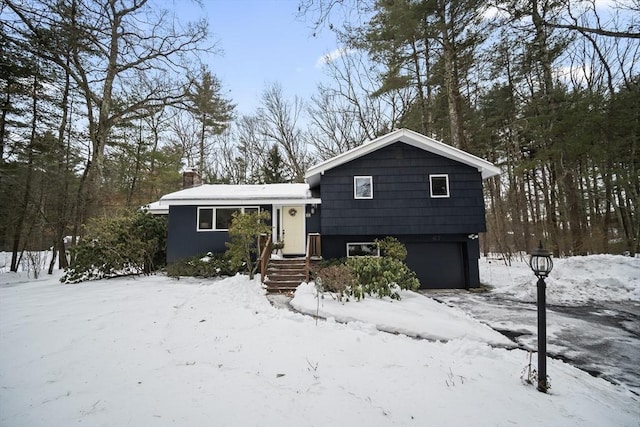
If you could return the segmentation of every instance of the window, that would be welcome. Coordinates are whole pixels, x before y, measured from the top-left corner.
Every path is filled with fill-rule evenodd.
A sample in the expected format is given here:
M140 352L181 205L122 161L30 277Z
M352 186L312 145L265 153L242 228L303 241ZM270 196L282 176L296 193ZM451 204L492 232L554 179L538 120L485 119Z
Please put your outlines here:
M373 199L373 185L371 176L354 176L354 199Z
M215 227L216 230L226 230L230 227L232 219L232 215L237 212L241 212L241 208L216 208L215 211L216 214Z
M449 188L448 175L444 174L439 175L429 175L430 183L430 193L432 198L445 198L450 197Z
M259 207L225 207L221 208L198 208L198 214L197 231L225 231L229 229L233 214L236 212L250 213L259 211Z
M213 230L213 215L214 209L210 208L198 208L198 230Z
M347 243L347 257L368 256L380 256L380 252L379 247L376 243L372 242L360 242L358 243Z

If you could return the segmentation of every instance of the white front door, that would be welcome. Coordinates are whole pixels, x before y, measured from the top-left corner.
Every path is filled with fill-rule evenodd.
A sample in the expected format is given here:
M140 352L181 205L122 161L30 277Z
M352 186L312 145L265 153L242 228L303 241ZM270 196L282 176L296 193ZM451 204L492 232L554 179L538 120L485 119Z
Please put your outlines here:
M300 255L305 254L305 205L299 205L297 206L282 206L282 229L284 245L283 250L283 255Z

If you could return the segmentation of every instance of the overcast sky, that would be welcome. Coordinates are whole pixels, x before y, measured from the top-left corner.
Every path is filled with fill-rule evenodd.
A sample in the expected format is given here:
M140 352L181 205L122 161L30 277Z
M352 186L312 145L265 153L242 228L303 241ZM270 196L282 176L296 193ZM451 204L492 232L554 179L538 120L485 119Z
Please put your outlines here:
M327 30L313 37L309 22L297 17L298 0L202 0L203 8L178 0L173 0L168 7L174 7L180 21L192 20L202 13L208 18L211 30L223 53L203 60L220 79L226 94L237 105L236 112L240 115L253 113L257 107L260 94L269 83L280 82L287 97L300 96L308 99L316 90L317 83L326 78L322 68L322 57L338 49L334 35Z

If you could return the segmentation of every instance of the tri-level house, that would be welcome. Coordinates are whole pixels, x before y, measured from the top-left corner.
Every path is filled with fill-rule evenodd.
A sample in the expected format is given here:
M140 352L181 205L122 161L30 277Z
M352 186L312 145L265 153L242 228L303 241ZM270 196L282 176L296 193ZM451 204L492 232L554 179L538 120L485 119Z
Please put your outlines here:
M407 246L407 265L416 272L422 288L468 288L479 286L478 260L480 253L478 233L486 231L485 211L482 184L483 180L499 174L499 169L487 161L410 130L401 129L378 138L312 167L306 172L304 184L238 185L201 185L168 194L149 206L153 213L168 213L168 262L208 252L224 252L231 216L236 211L267 210L271 212L272 242L283 242L282 255L286 258L298 258L312 255L330 258L379 255L375 239L393 235Z

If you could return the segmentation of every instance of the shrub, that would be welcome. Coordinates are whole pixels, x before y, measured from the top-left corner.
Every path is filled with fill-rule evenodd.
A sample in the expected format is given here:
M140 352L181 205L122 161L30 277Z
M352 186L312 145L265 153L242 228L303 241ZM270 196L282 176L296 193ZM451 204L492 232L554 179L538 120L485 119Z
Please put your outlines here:
M245 265L249 273L250 280L253 278L259 264L255 261L258 256L258 247L257 243L260 236L271 232L271 226L265 223L270 219L270 213L267 211L259 211L261 212L243 213L237 212L233 214L232 221L229 230L229 235L232 241L225 243L228 249L226 253L232 264L239 267Z
M172 263L168 265L166 270L168 276L173 277L187 276L194 277L201 277L205 278L223 276L230 276L234 275L239 271L232 264L224 254L216 254L208 253L204 255L197 256Z
M340 299L349 294L348 290L354 284L355 276L350 268L343 264L341 265L332 265L321 268L315 273L316 279L316 283L319 287L321 291L326 291L336 293Z
M350 294L358 300L362 298L366 295L376 296L380 298L388 296L394 299L400 299L399 290L417 290L419 286L419 282L416 277L415 273L407 267L405 263L395 258L385 256L381 257L359 257L349 258L346 265L351 269L356 278L356 284L351 287Z
M406 246L394 237L388 236L381 240L377 239L375 241L378 245L381 251L382 256L392 258L402 262L406 261L407 253Z
M125 211L120 214L112 217L98 218L92 219L84 229L86 233L77 246L70 249L71 255L71 264L61 279L63 283L75 283L87 280L96 280L104 278L133 274L148 274L163 265L166 255L166 218L138 211Z

